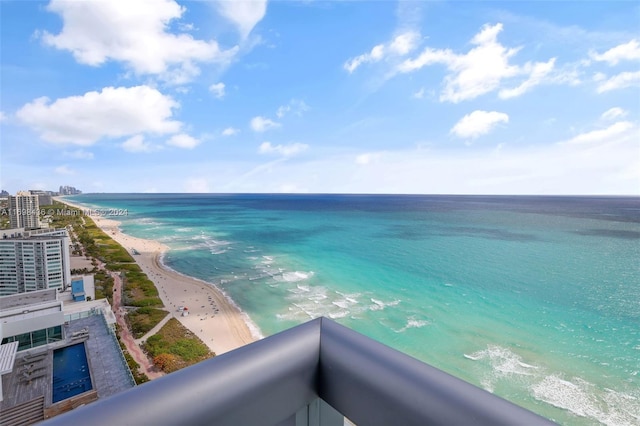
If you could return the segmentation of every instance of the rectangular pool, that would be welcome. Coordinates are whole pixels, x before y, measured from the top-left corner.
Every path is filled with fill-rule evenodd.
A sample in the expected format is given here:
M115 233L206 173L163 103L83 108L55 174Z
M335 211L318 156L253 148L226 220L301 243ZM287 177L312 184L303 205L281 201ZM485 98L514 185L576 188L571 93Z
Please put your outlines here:
M52 398L52 403L58 402L88 391L92 389L92 386L87 357L84 343L80 343L55 350L53 354L53 375Z

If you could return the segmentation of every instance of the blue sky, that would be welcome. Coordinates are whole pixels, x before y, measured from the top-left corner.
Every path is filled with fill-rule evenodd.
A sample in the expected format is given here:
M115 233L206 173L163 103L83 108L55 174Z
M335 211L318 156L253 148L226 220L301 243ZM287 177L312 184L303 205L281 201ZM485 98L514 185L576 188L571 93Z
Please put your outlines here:
M24 189L56 189L61 185L73 185L87 192L292 192L474 194L640 194L640 4L631 1L493 2L220 1L54 1L0 1L0 168L0 188L13 192Z

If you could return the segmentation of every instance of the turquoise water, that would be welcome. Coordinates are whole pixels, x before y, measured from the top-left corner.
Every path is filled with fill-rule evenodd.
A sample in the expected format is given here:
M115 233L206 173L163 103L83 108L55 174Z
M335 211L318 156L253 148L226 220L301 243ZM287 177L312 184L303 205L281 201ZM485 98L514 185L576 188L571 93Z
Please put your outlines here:
M321 315L328 317L563 424L640 425L640 198L629 198L263 195L100 194L72 197L73 201L92 206L126 209L129 215L111 218L121 220L124 233L159 240L172 248L163 261L171 268L219 286L245 311L266 336Z

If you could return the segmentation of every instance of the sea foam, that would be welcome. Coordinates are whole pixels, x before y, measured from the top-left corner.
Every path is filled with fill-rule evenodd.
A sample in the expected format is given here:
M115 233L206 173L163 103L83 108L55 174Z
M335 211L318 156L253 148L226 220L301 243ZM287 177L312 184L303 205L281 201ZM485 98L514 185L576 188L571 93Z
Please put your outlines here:
M283 272L282 274L273 276L273 279L277 281L293 282L297 282L306 280L313 276L313 271L308 272L298 271L293 272Z
M489 364L490 372L481 379L481 385L491 392L501 380L525 390L532 398L565 410L576 416L587 418L602 424L614 426L625 426L638 425L640 420L640 392L633 394L616 390L601 388L579 377L568 378L559 373L550 372L547 368L527 363L517 354L508 348L496 345L489 345L486 349L463 355L467 359L477 362Z
M600 389L594 385L579 378L573 378L569 381L557 375L548 375L530 388L536 399L566 410L577 416L589 418L606 425L617 426L630 426L640 424L640 395L634 396L630 394L609 389Z

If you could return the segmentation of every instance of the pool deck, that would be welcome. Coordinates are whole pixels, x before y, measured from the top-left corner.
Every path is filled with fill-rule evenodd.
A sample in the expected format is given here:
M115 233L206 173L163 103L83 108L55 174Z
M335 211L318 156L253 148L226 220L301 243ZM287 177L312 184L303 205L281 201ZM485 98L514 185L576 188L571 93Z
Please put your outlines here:
M71 322L68 328L67 335L81 330L88 326L90 336L86 343L87 355L89 363L93 388L97 390L99 398L103 398L123 391L132 387L130 376L128 371L123 364L121 350L115 338L107 328L102 318L96 315Z
M39 347L17 353L15 364L12 372L2 376L2 384L4 391L4 400L0 402L0 412L44 396L44 407L51 405L53 357L53 350L62 347L71 345L84 341L91 374L93 389L97 390L99 398L103 398L133 387L128 371L123 363L120 348L115 338L107 326L103 318L97 315L71 321L65 328L66 341L52 345ZM72 334L88 328L88 337L72 339Z

